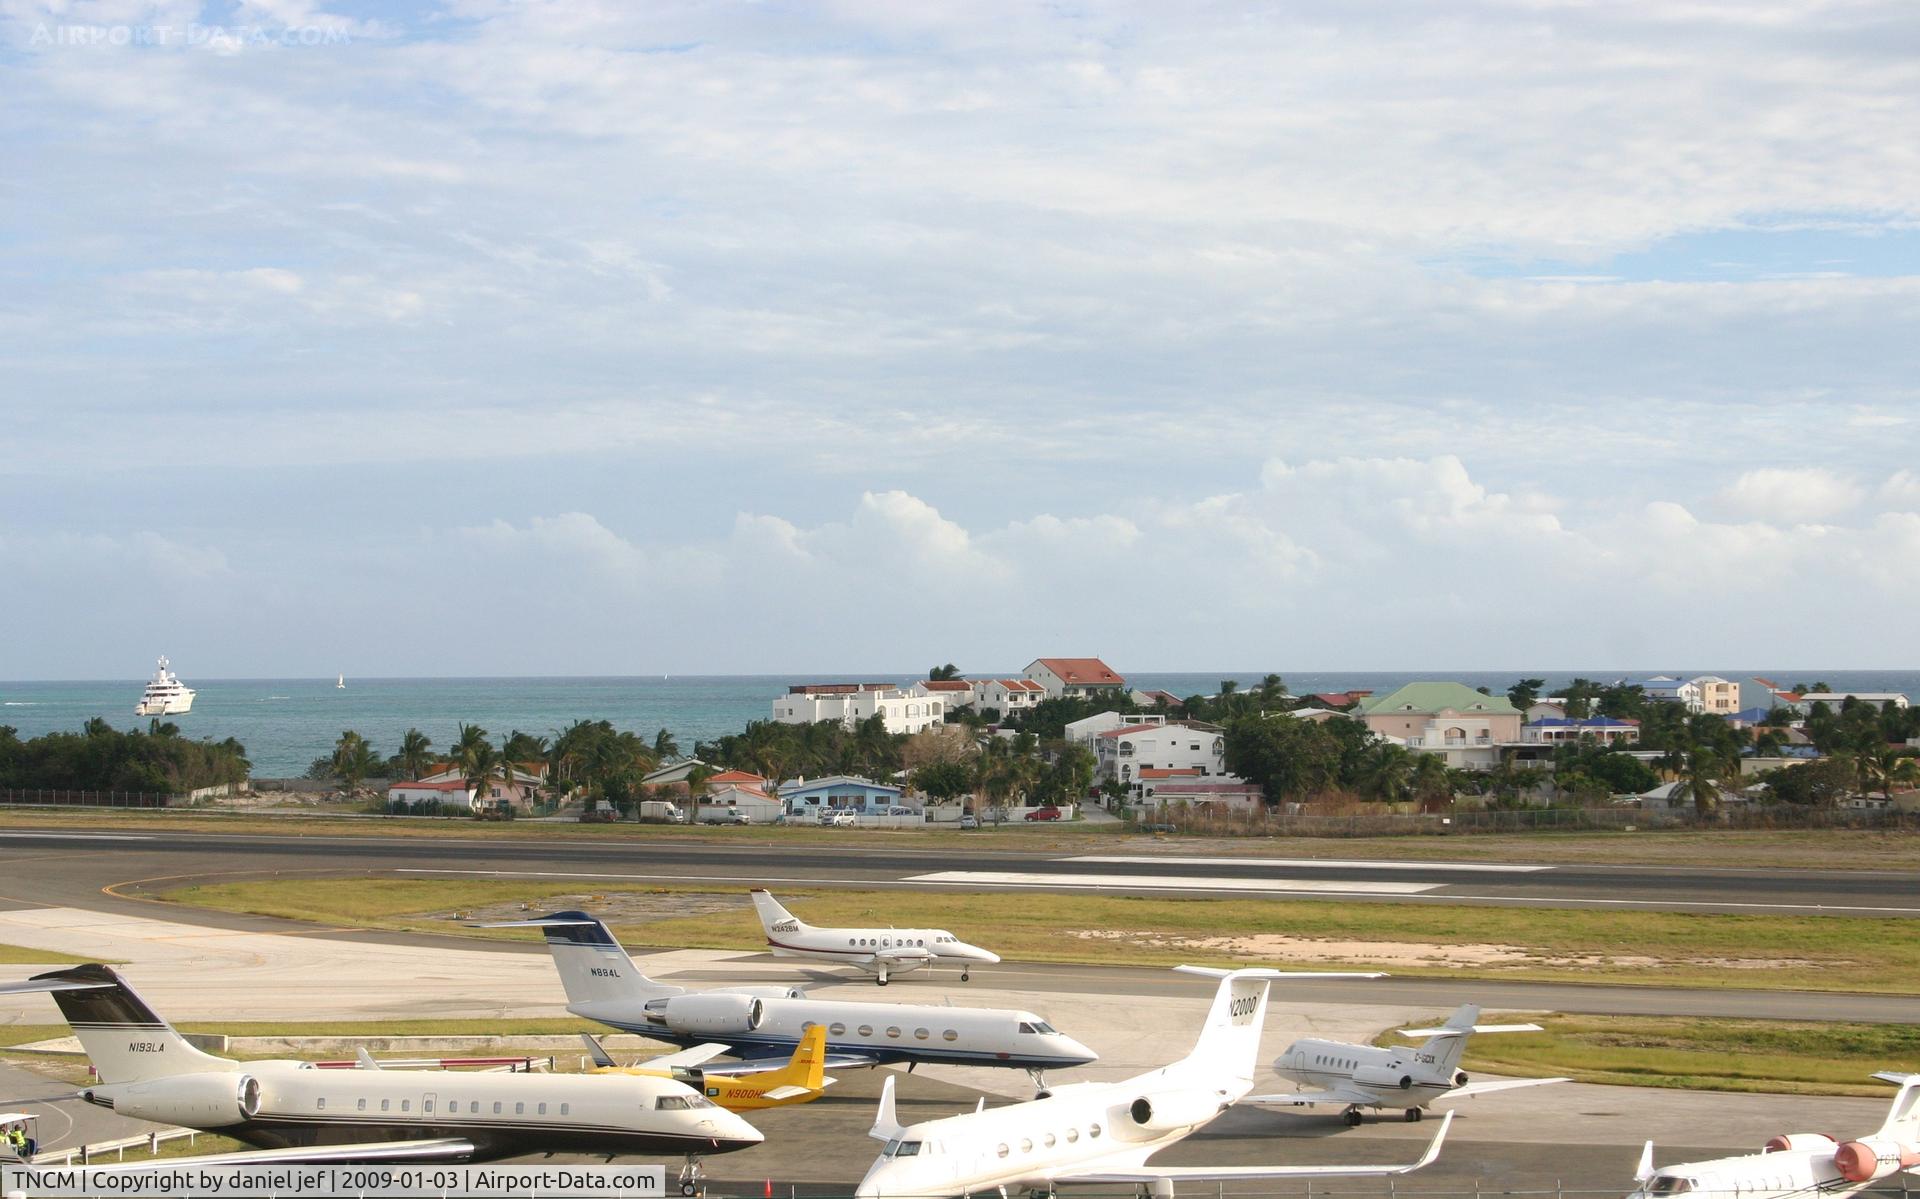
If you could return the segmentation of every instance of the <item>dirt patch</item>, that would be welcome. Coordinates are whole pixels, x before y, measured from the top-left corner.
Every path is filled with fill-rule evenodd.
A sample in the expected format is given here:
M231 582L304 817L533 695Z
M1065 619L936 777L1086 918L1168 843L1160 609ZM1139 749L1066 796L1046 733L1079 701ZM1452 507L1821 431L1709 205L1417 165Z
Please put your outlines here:
M1734 970L1766 970L1811 968L1823 964L1804 959L1660 958L1642 955L1587 953L1554 953L1522 946L1494 944L1448 944L1416 942L1349 941L1268 934L1214 937L1189 937L1140 931L1077 930L1073 935L1084 940L1123 943L1147 948L1217 954L1266 961L1489 969L1534 967L1642 969L1676 965Z
M423 913L426 918L485 922L531 919L550 911L584 910L611 926L636 924L748 910L752 907L749 896L718 893L664 893L609 891L577 893L550 897L543 908L531 908L515 902L505 902L465 909Z

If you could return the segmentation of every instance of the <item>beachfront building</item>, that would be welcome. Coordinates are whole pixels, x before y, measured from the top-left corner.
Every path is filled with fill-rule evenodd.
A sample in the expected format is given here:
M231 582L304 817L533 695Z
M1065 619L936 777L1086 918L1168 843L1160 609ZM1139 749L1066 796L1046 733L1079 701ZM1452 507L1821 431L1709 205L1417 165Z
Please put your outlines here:
M1134 704L1143 709L1164 708L1168 710L1178 710L1184 706L1185 700L1163 689L1140 690L1136 689L1129 692L1129 696Z
M969 699L976 712L996 711L1004 719L1027 712L1048 696L1044 687L1036 681L1022 678L972 680Z
M920 801L906 797L902 787L853 776L829 776L809 781L802 779L782 784L779 789L780 800L789 818L817 819L822 810L847 810L859 815L885 814L894 807L920 807Z
M1622 685L1639 687L1647 700L1682 704L1689 713L1705 713L1727 716L1740 710L1741 691L1738 683L1716 676L1699 676L1689 679L1660 675L1642 679L1622 680Z
M387 792L389 800L416 803L428 800L471 808L476 797L463 770L452 763L441 763L420 778L391 784ZM530 811L547 774L546 764L529 762L496 768L489 777L482 798L508 801L519 811Z
M723 814L737 812L745 816L753 824L770 824L785 811L782 802L756 785L741 780L715 784L715 780L710 780L707 789L695 799L694 823L721 823Z
M974 683L963 679L930 679L917 682L910 689L913 694L922 698L941 700L949 712L972 703Z
M641 778L642 787L652 787L678 783L682 784L687 783L691 774L696 770L707 765L697 758L685 758L678 761L662 765Z
M415 805L436 803L446 807L472 808L474 793L464 779L446 779L435 782L420 780L397 782L390 785L386 793L389 805L400 803Z
M1141 793L1144 770L1190 771L1190 774L1157 776L1168 779L1176 777L1205 778L1225 775L1223 730L1217 725L1183 721L1162 724L1121 726L1095 734L1092 740L1096 760L1095 783L1117 778L1137 798Z
M1039 683L1048 697L1077 696L1083 697L1105 692L1117 693L1125 689L1126 681L1098 658L1045 658L1035 660L1023 672L1024 678Z
M1455 682L1418 682L1405 685L1394 692L1362 701L1354 712L1377 735L1403 742L1410 750L1443 756L1449 767L1464 769L1489 769L1498 763L1501 744L1520 741L1523 717L1506 697L1485 694Z
M772 702L772 717L777 722L795 724L838 722L849 728L879 715L889 733L910 734L944 723L947 701L934 695L917 693L913 688L887 683L840 683L791 685L788 692Z
M1531 745L1579 744L1585 738L1606 746L1637 743L1640 729L1639 721L1600 716L1581 718L1569 718L1562 716L1530 720L1521 730L1521 743Z
M1898 710L1909 707L1909 699L1904 693L1840 692L1807 692L1794 697L1790 702L1795 711L1809 715L1815 706L1824 706L1837 713L1850 699L1880 710L1891 702Z

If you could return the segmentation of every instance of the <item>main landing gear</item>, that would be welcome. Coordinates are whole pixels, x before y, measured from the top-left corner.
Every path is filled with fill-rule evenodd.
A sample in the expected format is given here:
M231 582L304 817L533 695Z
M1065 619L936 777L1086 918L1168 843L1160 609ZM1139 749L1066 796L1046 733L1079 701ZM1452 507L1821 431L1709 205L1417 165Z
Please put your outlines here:
M688 1154L684 1165L678 1176L679 1190L680 1195L689 1197L704 1196L706 1187L706 1178L704 1170L697 1155Z
M1410 1123L1415 1122L1420 1122L1423 1118L1423 1109L1417 1107L1413 1107L1405 1110L1405 1121Z
M1358 1127L1362 1122L1363 1118L1361 1109L1357 1106L1349 1106L1344 1113L1345 1123L1350 1127Z

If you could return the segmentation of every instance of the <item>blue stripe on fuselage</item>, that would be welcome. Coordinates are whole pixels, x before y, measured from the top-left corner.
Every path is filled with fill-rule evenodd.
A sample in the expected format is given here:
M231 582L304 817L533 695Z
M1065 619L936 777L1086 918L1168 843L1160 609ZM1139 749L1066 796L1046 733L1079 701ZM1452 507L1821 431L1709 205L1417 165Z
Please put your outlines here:
M904 1046L890 1046L828 1040L825 1052L874 1058L879 1063L919 1062L1016 1067L1058 1068L1086 1064L1092 1060L1064 1056L1002 1055L994 1052L928 1049L915 1050ZM798 1044L796 1040L748 1035L718 1037L676 1033L656 1025L630 1023L595 1017L600 1022L620 1030L687 1047L719 1041L742 1050L734 1055L749 1060L790 1056Z

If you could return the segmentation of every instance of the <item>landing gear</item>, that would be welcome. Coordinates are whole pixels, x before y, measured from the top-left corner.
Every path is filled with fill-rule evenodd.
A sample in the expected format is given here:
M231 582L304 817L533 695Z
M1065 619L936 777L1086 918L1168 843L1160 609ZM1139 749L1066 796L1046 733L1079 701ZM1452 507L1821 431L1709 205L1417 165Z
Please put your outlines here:
M876 985L884 987L890 983L888 970L881 969L877 972L876 979Z
M1423 1109L1417 1107L1413 1107L1405 1110L1405 1121L1410 1123L1419 1122L1423 1119Z
M1345 1110L1344 1115L1345 1122L1350 1127L1356 1127L1360 1125L1363 1119L1361 1109L1357 1107L1350 1107Z
M970 972L966 969L964 967L960 976L960 981L964 983L970 981Z
M692 1197L704 1195L706 1186L706 1176L697 1156L689 1154L683 1167L678 1176L679 1192L682 1196Z
M1048 1089L1044 1076L1044 1068L1038 1067L1028 1067L1027 1072L1037 1089L1043 1092Z

